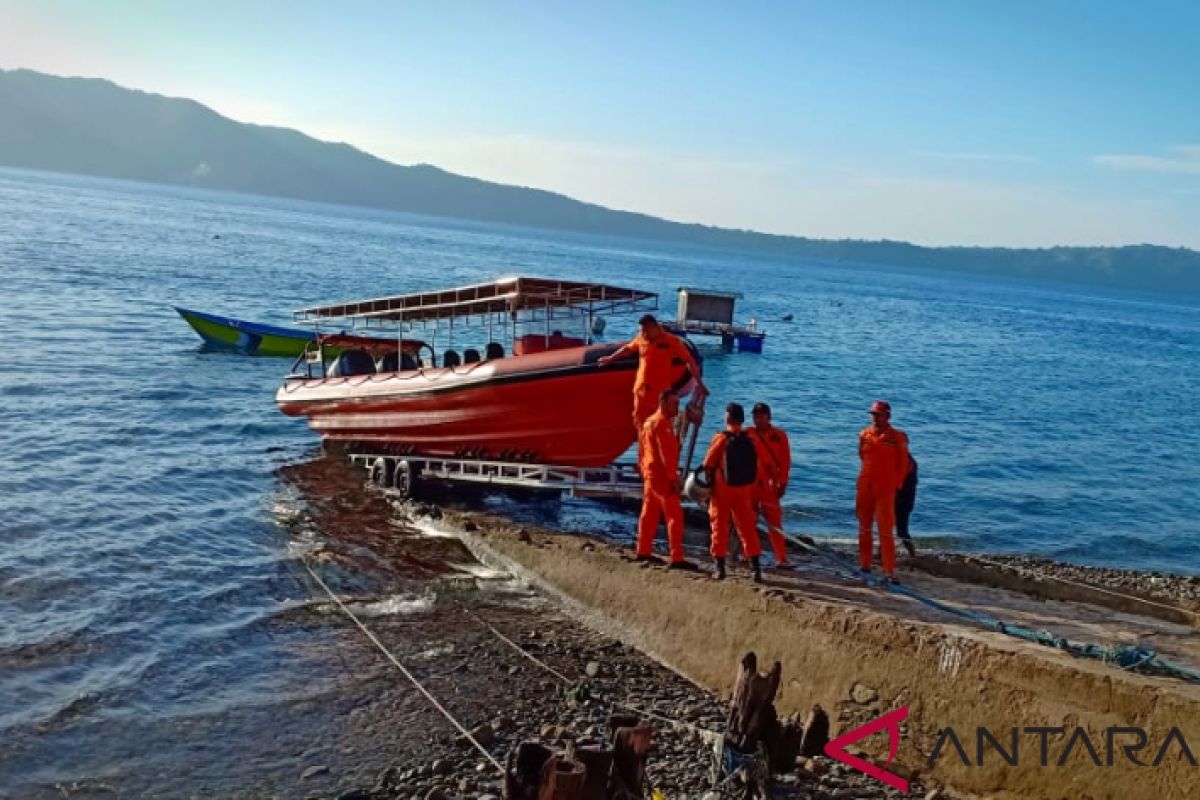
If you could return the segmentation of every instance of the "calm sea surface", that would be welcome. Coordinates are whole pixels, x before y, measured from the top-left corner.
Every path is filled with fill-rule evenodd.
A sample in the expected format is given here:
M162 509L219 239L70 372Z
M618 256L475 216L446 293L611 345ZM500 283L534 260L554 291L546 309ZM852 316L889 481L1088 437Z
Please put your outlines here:
M0 326L5 354L0 387L0 795L58 796L54 783L110 786L130 795L222 794L257 786L289 793L309 790L278 779L360 745L347 714L367 713L393 682L355 636L319 605L295 560L300 552L325 556L329 579L416 648L404 626L438 613L429 586L460 573L453 549L391 525L351 477L321 456L304 424L276 413L272 396L288 362L204 351L172 304L286 325L289 309L316 302L455 285L512 273L611 282L659 291L672 315L677 286L741 290L740 318L755 317L769 332L764 356L704 352L715 403L768 401L792 439L796 464L787 503L790 529L850 538L857 434L872 399L887 398L922 465L914 532L932 547L1032 553L1085 563L1192 572L1200 571L1200 427L1195 423L1200 357L1200 308L1195 303L946 275L764 257L689 247L440 221L388 213L21 172L0 172ZM512 512L550 524L629 535L633 518L580 503L494 501ZM609 339L631 332L631 321L611 319Z

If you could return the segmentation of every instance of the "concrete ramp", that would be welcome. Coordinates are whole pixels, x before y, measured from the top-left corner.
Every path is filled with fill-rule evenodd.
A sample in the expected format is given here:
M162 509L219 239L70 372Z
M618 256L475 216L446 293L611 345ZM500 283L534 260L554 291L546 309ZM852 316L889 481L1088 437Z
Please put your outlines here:
M735 675L730 668L747 649L757 652L761 664L783 662L781 712L806 711L815 703L829 711L836 736L902 707L907 709L898 753L889 770L974 794L1017 798L1193 798L1200 783L1200 686L1176 679L1145 676L975 626L909 598L845 578L818 560L804 562L796 573L768 574L766 584L756 585L734 564L728 582L636 564L625 549L583 537L516 527L501 519L473 515L468 543L485 558L502 563L563 598L608 632L642 649L707 688L728 693ZM908 570L900 575L905 584L939 601L1086 643L1146 645L1185 667L1200 669L1200 638L1189 624L1088 603L1035 597L1032 593ZM860 741L865 755L877 765L886 763L888 737L879 732Z

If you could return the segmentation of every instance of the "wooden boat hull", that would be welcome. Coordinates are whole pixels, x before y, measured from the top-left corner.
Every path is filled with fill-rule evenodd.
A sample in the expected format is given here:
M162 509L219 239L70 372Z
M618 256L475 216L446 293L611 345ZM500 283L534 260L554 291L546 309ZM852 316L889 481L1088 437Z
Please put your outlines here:
M315 340L314 334L307 331L291 329L231 318L183 308L175 307L176 311L187 321L208 346L254 355L298 358L309 343ZM326 352L334 357L339 351L335 348L327 348Z
M611 344L523 355L453 367L326 379L289 378L277 393L276 402L285 414L307 417L310 426L327 441L349 443L394 452L410 452L431 456L525 461L570 466L602 467L611 463L634 443L632 390L637 361L632 358L601 369L595 359L617 349Z

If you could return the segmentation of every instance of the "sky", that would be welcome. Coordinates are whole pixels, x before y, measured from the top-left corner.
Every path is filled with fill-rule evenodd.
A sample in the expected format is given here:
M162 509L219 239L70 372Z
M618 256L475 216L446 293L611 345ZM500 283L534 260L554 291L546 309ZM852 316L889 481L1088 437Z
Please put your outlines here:
M557 191L587 201L682 221L824 238L894 239L929 244L1030 246L1150 243L1200 248L1200 3L1083 0L768 2L601 2L290 0L0 0L0 67L106 78L128 87L197 100L236 120L293 127L321 139L344 141L399 164L426 163L489 180Z

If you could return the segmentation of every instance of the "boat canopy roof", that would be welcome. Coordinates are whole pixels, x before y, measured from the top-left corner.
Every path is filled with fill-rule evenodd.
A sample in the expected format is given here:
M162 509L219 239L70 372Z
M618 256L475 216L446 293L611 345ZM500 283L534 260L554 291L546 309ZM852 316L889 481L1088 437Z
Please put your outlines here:
M542 312L548 315L555 309L578 309L591 314L637 313L657 309L657 294L601 284L526 277L504 277L491 282L449 289L318 306L297 310L293 316L296 321L312 323L327 319L355 319L365 323L380 322L405 323L497 314L515 314L522 311Z
M406 353L415 354L419 352L421 348L427 346L425 342L413 339L398 340L341 333L321 334L317 337L322 345L333 347L362 350L375 354L395 352L399 349Z

